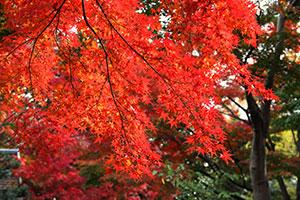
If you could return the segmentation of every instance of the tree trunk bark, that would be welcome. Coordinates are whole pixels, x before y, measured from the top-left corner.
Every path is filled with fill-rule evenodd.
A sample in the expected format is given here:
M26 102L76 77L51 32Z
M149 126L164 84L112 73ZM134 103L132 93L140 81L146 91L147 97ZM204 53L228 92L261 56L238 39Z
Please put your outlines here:
M283 196L284 200L289 200L291 199L289 195L283 179L281 176L277 178L277 180L279 184L281 191L281 192Z
M251 94L246 94L246 98L247 100L250 117L251 124L253 129L253 134L251 154L250 167L250 172L253 191L253 200L270 200L270 194L266 168L266 152L265 148L266 142L265 125L265 121L261 112L261 111L255 101L255 100Z

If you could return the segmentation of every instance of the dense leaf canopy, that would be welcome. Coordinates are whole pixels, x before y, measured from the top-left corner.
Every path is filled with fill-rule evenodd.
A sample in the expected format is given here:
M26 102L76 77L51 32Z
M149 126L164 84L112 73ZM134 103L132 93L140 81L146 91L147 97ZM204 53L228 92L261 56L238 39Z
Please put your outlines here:
M5 28L11 31L10 35L2 38L0 49L1 54L0 77L0 118L3 128L22 146L24 153L31 154L35 161L27 176L39 179L33 174L37 167L47 175L48 171L62 172L66 163L71 163L79 154L71 150L86 145L80 140L88 135L96 142L110 147L103 151L106 170L126 172L134 179L145 174L152 175L151 168L160 164L160 151L151 144L151 137L157 133L157 120L162 119L172 127L182 127L190 130L190 135L184 139L191 152L195 151L201 154L217 155L227 162L231 156L223 145L226 136L219 124L221 117L217 110L221 96L215 91L227 80L233 80L227 83L243 85L252 94L269 99L275 99L272 93L264 89L263 84L247 70L247 65L242 64L232 52L241 42L256 47L256 37L260 32L255 19L256 8L250 1L240 0L177 0L173 1L165 0L148 4L135 0L119 1L85 0L80 1L70 0L33 1L25 0L11 1L7 0L3 2ZM13 126L4 126L7 121L13 122Z

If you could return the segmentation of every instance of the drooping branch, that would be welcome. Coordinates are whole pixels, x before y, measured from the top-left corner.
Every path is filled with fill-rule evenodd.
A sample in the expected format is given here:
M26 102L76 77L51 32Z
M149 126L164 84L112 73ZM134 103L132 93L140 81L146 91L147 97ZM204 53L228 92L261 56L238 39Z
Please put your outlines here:
M159 72L149 63L145 57L135 50L121 34L114 26L111 22L98 0L96 0L96 3L100 9L104 16L107 21L112 28L132 51L139 57L155 72L164 82L172 91L182 103L191 115L195 122L200 128L201 126L198 121L194 114L187 104L177 92L169 82L167 77L163 75Z
M110 87L110 91L115 105L117 110L118 110L121 121L121 127L123 131L125 130L124 127L124 120L123 113L120 109L117 103L115 95L112 87L112 83L111 83L109 67L108 60L109 55L102 41L102 40L93 28L89 23L87 17L86 18L86 13L84 4L84 0L82 0L82 7L84 20L86 24L91 30L93 33L97 38L98 39L101 46L105 54L106 67L107 75L107 79Z
M47 29L52 23L56 17L60 12L62 8L66 1L67 0L64 0L59 7L54 15L50 21L43 29L34 39L34 41L31 52L30 57L28 63L28 67L29 77L30 81L31 89L33 88L32 76L31 69L31 64L33 56L33 53L37 42L39 38ZM34 93L31 94L34 96Z
M0 62L2 62L6 59L19 48L25 44L35 39L33 38L31 38L27 40L18 45L9 52Z

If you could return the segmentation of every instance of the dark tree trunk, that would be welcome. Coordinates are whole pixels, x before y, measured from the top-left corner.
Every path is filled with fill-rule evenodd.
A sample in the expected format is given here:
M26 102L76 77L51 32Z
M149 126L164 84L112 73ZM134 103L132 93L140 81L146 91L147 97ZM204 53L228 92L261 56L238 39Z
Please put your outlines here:
M255 100L251 94L246 95L247 98L248 108L250 116L250 119L253 130L253 134L251 154L250 167L250 171L253 193L253 200L269 200L270 198L269 184L268 183L266 168L266 152L265 148L266 142L265 125L265 121L261 111L255 101Z
M291 199L286 188L283 178L281 176L277 178L277 180L279 184L281 191L281 192L283 196L284 200L289 200Z

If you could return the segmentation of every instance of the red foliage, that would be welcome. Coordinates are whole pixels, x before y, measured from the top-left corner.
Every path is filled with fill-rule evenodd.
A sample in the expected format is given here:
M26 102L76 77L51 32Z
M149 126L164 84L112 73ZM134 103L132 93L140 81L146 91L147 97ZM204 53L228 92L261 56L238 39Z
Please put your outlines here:
M195 132L186 140L191 149L203 154L218 155L227 162L230 155L222 144L226 137L217 119L222 117L216 111L220 96L216 92L222 81L229 76L234 77L234 81L247 86L249 92L269 98L275 98L272 93L264 89L262 83L258 82L233 54L232 50L239 45L238 29L248 44L255 46L259 29L254 16L255 8L250 1L238 0L229 0L199 1L183 0L178 1L162 0L156 12L166 12L171 20L166 29L162 28L159 15L149 16L136 11L143 11L144 7L138 0L118 1L106 1L98 0L88 1L60 0L44 1L20 0L16 1L6 0L4 4L6 27L14 32L3 39L0 49L1 55L0 80L2 100L0 106L2 122L7 116L14 115L9 119L16 124L10 133L18 143L23 145L23 149L33 163L23 167L24 176L48 186L55 183L55 188L63 197L65 192L63 188L68 188L68 198L77 199L71 193L79 193L73 186L81 184L82 180L72 168L72 162L79 157L80 135L91 134L96 142L110 144L104 160L108 171L114 171L128 174L135 179L145 175L152 176L152 168L160 164L159 151L155 150L148 140L148 135L156 135L155 121L159 118L164 120L172 127L177 127L183 124ZM197 51L200 56L193 56L192 51ZM162 37L158 38L156 32L161 33Z

